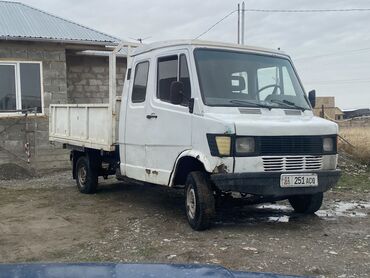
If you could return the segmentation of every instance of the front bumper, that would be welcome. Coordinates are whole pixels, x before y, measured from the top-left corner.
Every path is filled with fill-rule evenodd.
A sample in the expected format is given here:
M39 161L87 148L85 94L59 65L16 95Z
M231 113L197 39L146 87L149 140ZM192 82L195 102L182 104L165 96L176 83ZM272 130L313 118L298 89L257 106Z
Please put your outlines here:
M318 181L319 185L314 187L304 187L284 188L280 187L280 178L281 174L286 174L289 172L269 172L247 173L215 174L211 175L211 179L218 189L225 192L230 191L272 197L281 197L295 195L302 195L318 193L327 191L337 183L339 179L341 171L339 170L326 170L324 171L315 171L309 173L316 173L318 176Z

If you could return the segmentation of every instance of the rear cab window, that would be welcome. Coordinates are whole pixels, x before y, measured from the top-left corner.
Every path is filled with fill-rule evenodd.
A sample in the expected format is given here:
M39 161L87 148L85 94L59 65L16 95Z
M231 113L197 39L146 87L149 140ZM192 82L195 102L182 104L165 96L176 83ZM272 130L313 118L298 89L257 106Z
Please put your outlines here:
M135 73L131 99L132 103L141 103L145 101L147 88L148 75L149 67L149 63L148 61L144 61L137 64L135 68Z

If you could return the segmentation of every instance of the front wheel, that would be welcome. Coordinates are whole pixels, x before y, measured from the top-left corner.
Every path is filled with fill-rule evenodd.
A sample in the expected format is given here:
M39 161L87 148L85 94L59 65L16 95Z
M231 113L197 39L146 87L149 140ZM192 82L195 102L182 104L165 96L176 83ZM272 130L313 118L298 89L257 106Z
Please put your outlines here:
M308 214L312 214L319 210L322 204L323 200L323 193L321 192L322 193L318 193L310 195L303 195L293 196L289 198L289 201L295 212Z
M186 181L185 188L185 203L187 218L190 225L194 230L200 231L209 228L212 222L215 212L215 199L210 180L205 173L201 172L191 172L188 176Z

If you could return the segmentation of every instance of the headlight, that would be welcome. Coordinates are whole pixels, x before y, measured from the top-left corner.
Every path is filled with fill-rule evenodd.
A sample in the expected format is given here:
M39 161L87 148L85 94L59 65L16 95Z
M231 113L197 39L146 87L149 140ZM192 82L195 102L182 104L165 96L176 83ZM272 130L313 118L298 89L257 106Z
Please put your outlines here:
M223 156L228 156L230 155L231 145L231 137L229 136L216 136L215 139L218 151L219 154Z
M323 151L326 152L333 152L334 150L334 138L324 138L323 141Z
M252 137L240 137L236 139L235 148L237 154L243 154L254 153L255 151L255 139Z

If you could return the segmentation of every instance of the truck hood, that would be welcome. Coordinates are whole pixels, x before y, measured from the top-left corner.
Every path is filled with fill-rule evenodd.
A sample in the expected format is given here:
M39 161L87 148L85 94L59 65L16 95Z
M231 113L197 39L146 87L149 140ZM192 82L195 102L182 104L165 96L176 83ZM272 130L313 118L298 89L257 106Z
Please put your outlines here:
M239 135L262 136L301 135L321 135L338 134L338 125L335 123L312 115L312 112L308 111L299 116L293 116L281 115L278 113L270 113L259 115L228 114L210 113L205 114L205 116L220 121L225 122L226 126L234 125L236 134Z

